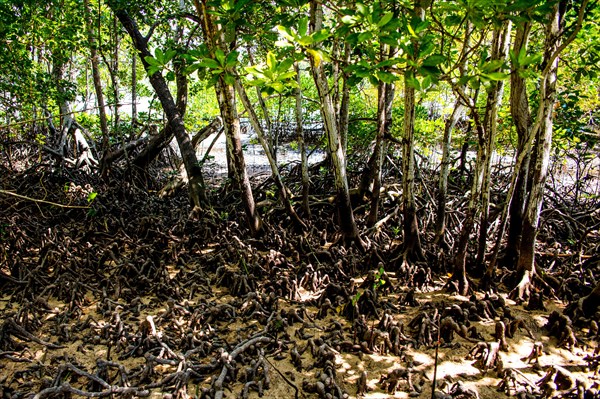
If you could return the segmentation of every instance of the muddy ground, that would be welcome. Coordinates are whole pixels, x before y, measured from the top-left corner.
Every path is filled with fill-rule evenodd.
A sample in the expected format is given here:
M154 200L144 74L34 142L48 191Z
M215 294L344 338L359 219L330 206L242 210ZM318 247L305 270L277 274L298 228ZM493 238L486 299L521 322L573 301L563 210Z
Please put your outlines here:
M417 263L407 272L399 268L398 247L401 242L389 226L400 225L396 215L378 231L362 231L371 246L365 251L337 246L333 208L327 196L314 197L313 215L307 231L295 231L281 208L273 207L262 209L268 231L261 237L248 237L240 203L228 188L215 187L211 193L213 208L191 216L184 191L171 198L157 198L155 192L124 183L118 186L103 187L101 182L82 175L49 174L32 171L3 178L3 187L25 197L3 196L0 271L0 382L2 398L84 397L232 397L253 398L430 397L437 351L437 398L495 398L507 396L497 388L503 379L510 385L504 392L522 397L579 397L594 396L598 380L597 332L591 320L576 319L565 325L556 320L567 304L588 292L600 265L592 253L572 250L558 240L563 227L546 218L547 234L541 234L538 263L553 273L549 283L540 287L544 308L508 300L501 270L497 293L474 292L471 297L452 296L443 289L449 276L442 255L428 249L426 261ZM511 333L497 358L489 354L500 339L496 331L501 325ZM388 195L383 210L391 215L399 205L396 196ZM527 360L534 347L541 350L538 357ZM576 342L564 334L565 329L573 332Z

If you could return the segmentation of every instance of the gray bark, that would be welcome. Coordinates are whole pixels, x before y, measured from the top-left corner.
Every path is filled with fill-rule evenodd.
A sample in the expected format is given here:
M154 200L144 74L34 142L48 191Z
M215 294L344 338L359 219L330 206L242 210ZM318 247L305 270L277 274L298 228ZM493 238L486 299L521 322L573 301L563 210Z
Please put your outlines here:
M309 59L311 67L311 71L318 93L321 105L321 112L327 137L329 151L334 171L336 198L338 213L338 217L340 229L345 241L357 241L362 246L359 236L350 199L349 191L346 172L346 159L339 132L335 109L330 92L326 74L322 61L315 59L314 55L309 54ZM314 0L310 2L311 10L311 32L319 31L322 27L323 15L322 8L322 4Z

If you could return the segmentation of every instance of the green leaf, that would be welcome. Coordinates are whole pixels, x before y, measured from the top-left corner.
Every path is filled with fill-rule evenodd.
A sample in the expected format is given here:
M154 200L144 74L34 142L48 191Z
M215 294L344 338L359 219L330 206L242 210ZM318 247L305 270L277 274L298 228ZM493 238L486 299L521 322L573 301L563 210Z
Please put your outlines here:
M421 90L421 86L418 79L411 74L407 74L405 77L405 84L409 87L411 87L419 91Z
M422 65L425 66L436 66L444 62L445 62L446 58L445 56L437 54L433 54L435 55L428 56L425 60L424 58Z
M223 50L219 49L218 48L215 52L215 57L218 62L220 66L225 66L225 55Z
M510 75L506 73L500 72L489 72L491 73L482 74L482 77L484 77L490 80L494 81L498 81L507 79Z
M90 192L87 197L87 201L88 203L92 203L95 199L96 198L98 193L96 192Z
M308 36L298 37L297 40L298 44L305 47L310 46L314 41L314 39L312 35Z
M150 56L143 57L147 63L152 66L162 66L162 64L155 58L151 56Z
M148 75L151 76L160 71L159 67L155 66L150 66L147 71Z
M164 55L163 60L163 64L166 64L174 58L177 53L177 51L173 49L169 49Z
M184 69L184 73L187 75L190 75L201 67L198 63L194 63L194 64L188 66Z
M320 50L310 49L305 49L314 60L316 66L318 67L322 61L329 61L329 57L324 51Z
M358 20L359 19L355 16L351 15L346 15L342 17L342 23L349 25L354 25Z
M432 79L431 75L428 75L424 77L421 83L421 86L423 90L427 90L432 84Z
M266 64L269 70L274 71L276 68L276 59L275 55L271 52L269 51L267 54L266 60Z
M373 37L373 33L371 32L363 32L359 34L358 39L358 43L361 43L365 41L369 40Z
M233 75L228 74L224 74L223 79L226 84L230 85L234 85L235 83L235 79Z
M302 17L298 22L298 29L297 31L299 36L306 36L308 29L308 17Z
M383 71L377 71L376 73L376 77L381 81L387 83L392 83L397 79L395 75L391 73Z
M240 54L236 51L233 51L229 53L226 58L225 67L229 68L233 67L237 64L238 60L238 55Z
M281 93L284 91L285 87L285 86L283 83L279 82L275 82L269 85L269 86L273 88L273 89L279 93Z
M388 24L392 19L394 15L394 13L390 11L391 12L387 12L377 23L377 26L381 28L382 27Z
M362 15L364 16L368 14L368 10L366 6L365 5L361 3L357 3L356 6L357 12Z
M282 25L277 25L277 29L282 36L287 40L291 42L295 42L295 38L298 36L294 34L293 33L290 28Z
M216 60L209 58L205 58L199 63L198 64L199 66L204 67L211 69L217 69L221 68L221 66Z
M292 66L294 62L295 62L293 58L286 58L278 65L277 70L279 72L285 72L289 70Z
M330 35L330 34L331 33L324 29L314 33L311 35L313 39L313 43L317 43L327 39Z
M297 75L295 71L290 71L288 72L283 73L278 76L278 80L286 80L291 78Z
M504 60L492 60L483 64L482 71L483 73L487 73L494 72L501 68L504 64Z
M174 72L173 71L169 71L166 75L166 79L169 81L174 81L176 78L176 76Z

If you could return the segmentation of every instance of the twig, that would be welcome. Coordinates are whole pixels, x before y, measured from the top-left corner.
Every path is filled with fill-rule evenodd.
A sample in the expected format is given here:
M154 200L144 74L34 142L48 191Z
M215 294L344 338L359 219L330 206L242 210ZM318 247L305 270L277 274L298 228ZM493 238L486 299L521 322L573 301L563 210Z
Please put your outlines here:
M278 368L273 365L267 357L263 357L269 364L283 379L283 380L295 390L295 393L294 398L297 399L299 398L299 391L295 384L290 381Z
M63 208L78 209L90 209L90 206L86 206L66 205L57 203L40 199L37 199L18 194L13 192L1 189L0 190L0 194L4 194L27 200L38 203L43 203Z

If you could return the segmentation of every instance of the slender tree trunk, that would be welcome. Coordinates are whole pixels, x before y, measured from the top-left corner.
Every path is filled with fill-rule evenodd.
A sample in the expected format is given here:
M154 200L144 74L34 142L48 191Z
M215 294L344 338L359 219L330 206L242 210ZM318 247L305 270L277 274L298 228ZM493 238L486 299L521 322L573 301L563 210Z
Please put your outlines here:
M148 143L133 160L132 164L137 171L145 172L150 164L174 138L174 131L169 123L163 128L158 135L152 137ZM187 108L188 86L187 76L185 75L183 66L180 65L175 67L176 77L176 107L182 117L185 113ZM199 176L202 181L202 186L204 187L203 177Z
M479 118L475 106L476 100L470 104L472 117L474 118L478 136L477 161L474 173L466 216L459 234L459 238L455 246L455 252L453 261L454 265L453 274L448 284L455 284L456 291L462 295L467 295L469 288L469 283L467 278L466 267L467 254L469 239L474 227L479 202L481 193L481 186L483 175L483 162L485 159L485 129Z
M256 85L256 91L259 104L262 112L266 127L266 136L268 147L264 150L270 152L272 156L277 163L277 156L276 147L273 142L275 136L272 128L272 124L271 119L268 108L264 99L262 95L260 87ZM248 57L251 64L255 64L251 46L248 44L247 49Z
M309 59L312 73L318 93L321 104L321 113L323 120L328 141L328 146L331 158L333 164L338 215L338 219L341 232L345 241L356 241L362 246L355 220L350 198L346 173L346 162L339 132L335 109L330 93L329 86L323 63L313 55L309 53ZM317 1L312 0L310 4L311 12L311 32L315 32L321 30L323 18L322 4Z
M223 78L220 78L215 88L219 99L219 105L226 135L229 141L232 162L234 165L237 185L240 189L248 223L252 235L258 234L262 228L262 221L256 208L246 167L243 152L240 135L240 125L236 107L234 88L224 82Z
M460 99L456 99L453 111L450 117L445 121L442 149L442 158L440 170L440 177L438 186L437 205L435 228L435 234L434 243L445 249L449 249L445 239L446 223L446 206L448 186L448 179L451 161L450 152L452 136L452 132L456 124L462 115L465 108Z
M406 258L422 258L422 253L420 239L420 234L417 220L415 195L414 190L415 168L414 141L415 101L415 89L406 84L404 102L404 130L402 150L402 169L403 177L402 181L403 193L403 214L404 250Z
M404 259L419 259L423 257L420 239L420 235L416 212L416 205L414 188L415 172L414 135L415 113L415 88L411 86L407 78L416 74L416 68L412 68L405 72L404 117L403 132L402 155L403 219L403 242ZM420 0L414 1L414 17L424 20L425 13ZM416 60L419 49L419 42L413 41L414 56L408 56L414 60Z
M134 133L137 122L137 116L138 118L137 111L137 58L135 54L132 57L131 82L131 96L132 100L131 109L131 122L132 128L131 132L130 139L134 139Z
M449 287L454 285L459 294L466 295L469 289L469 285L466 273L466 266L467 252L470 236L473 231L478 210L480 205L482 185L484 174L484 166L488 157L486 143L486 135L485 124L482 122L476 106L478 94L477 90L473 99L467 97L461 87L458 87L454 89L463 102L468 105L473 124L477 132L477 139L478 143L477 148L476 164L473 173L473 178L465 220L460 231L458 240L455 246L455 252L453 260L454 266L453 274L451 278L448 282ZM492 105L486 104L486 108Z
M483 173L481 199L481 209L479 229L478 246L476 264L478 268L483 268L486 254L488 238L489 218L489 209L491 185L491 162L492 156L495 151L495 145L497 133L497 129L498 111L501 105L504 89L504 81L502 80L494 83L492 88L488 93L484 122L487 135L486 148L485 152L487 156L485 160ZM510 21L506 21L503 27L499 27L494 30L492 44L492 52L491 56L492 60L507 60L510 41L510 36L512 25Z
M103 154L107 154L109 149L109 135L107 118L106 113L104 97L101 80L99 66L99 59L97 51L97 41L94 33L93 26L92 13L89 4L89 0L84 0L84 9L87 15L87 26L88 40L90 48L92 74L96 97L99 115L101 132L102 132L102 148ZM104 165L102 165L100 169L104 169Z
M236 90L248 114L251 123L257 135L258 139L266 154L271 170L273 179L279 191L280 199L288 214L298 227L302 228L306 228L306 226L296 213L292 205L288 190L283 181L279 172L276 161L272 154L269 151L268 143L257 115L250 101L244 88L238 78L236 78L235 85Z
M392 83L379 82L378 89L378 114L377 123L378 123L376 140L373 155L375 162L373 166L372 181L371 207L366 223L368 227L374 226L377 221L378 217L379 202L380 196L383 162L386 152L385 137L389 132L391 125L391 111L394 93L394 88Z
M116 15L113 21L114 45L112 59L111 77L113 85L114 98L113 123L115 130L118 129L120 122L119 107L120 109L120 101L119 94L120 96L119 64L120 36L120 31Z
M240 134L240 122L236 107L235 88L225 81L224 73L234 75L234 70L226 70L218 79L215 88L226 137L228 153L228 168L230 175L233 171L234 181L240 191L251 235L257 235L262 229L262 221L256 207L245 163ZM221 49L226 54L229 50L231 43L236 37L226 39L224 28L215 22L210 5L204 0L193 0L198 15L206 44L213 57L217 49Z
M75 129L74 122L69 103L67 100L67 94L64 89L64 85L63 80L66 67L66 60L64 59L62 54L53 54L52 73L61 100L58 105L61 117L61 124L60 135L58 139L58 147L57 151L63 159L68 155L68 150L67 143L69 135L71 135Z
M514 192L514 199L511 203L509 210L509 227L506 248L504 258L504 265L514 265L517 261L523 223L523 215L526 196L526 189L530 155L527 155L524 159L523 164L519 171ZM512 118L514 122L518 137L517 158L525 149L525 144L531 124L531 116L525 78L521 76L515 66L511 74L510 110ZM513 48L513 53L518 54L522 51L526 51L529 34L531 30L531 22L523 22L517 26Z
M339 130L341 143L344 154L347 155L347 149L349 121L350 88L348 81L349 75L344 71L342 71L342 80L343 78L342 93L340 102L339 119ZM350 45L345 42L344 49L344 66L349 64L350 58Z
M301 165L302 187L302 202L304 211L309 219L311 215L309 202L310 182L308 170L308 160L303 125L303 116L302 99L300 69L297 62L294 65L296 73L296 78L298 86L295 90L295 112L294 112L296 124L296 133L301 155Z
M195 207L202 207L205 197L206 199L201 171L193 146L184 125L182 114L179 110L170 92L166 81L160 72L156 72L149 77L150 82L154 89L161 103L163 109L168 118L169 124L177 140L181 154L189 180L189 189L191 201ZM130 17L126 11L111 1L109 5L131 38L140 55L140 57L146 71L149 67L144 57L150 56L147 40L142 36L134 20Z

